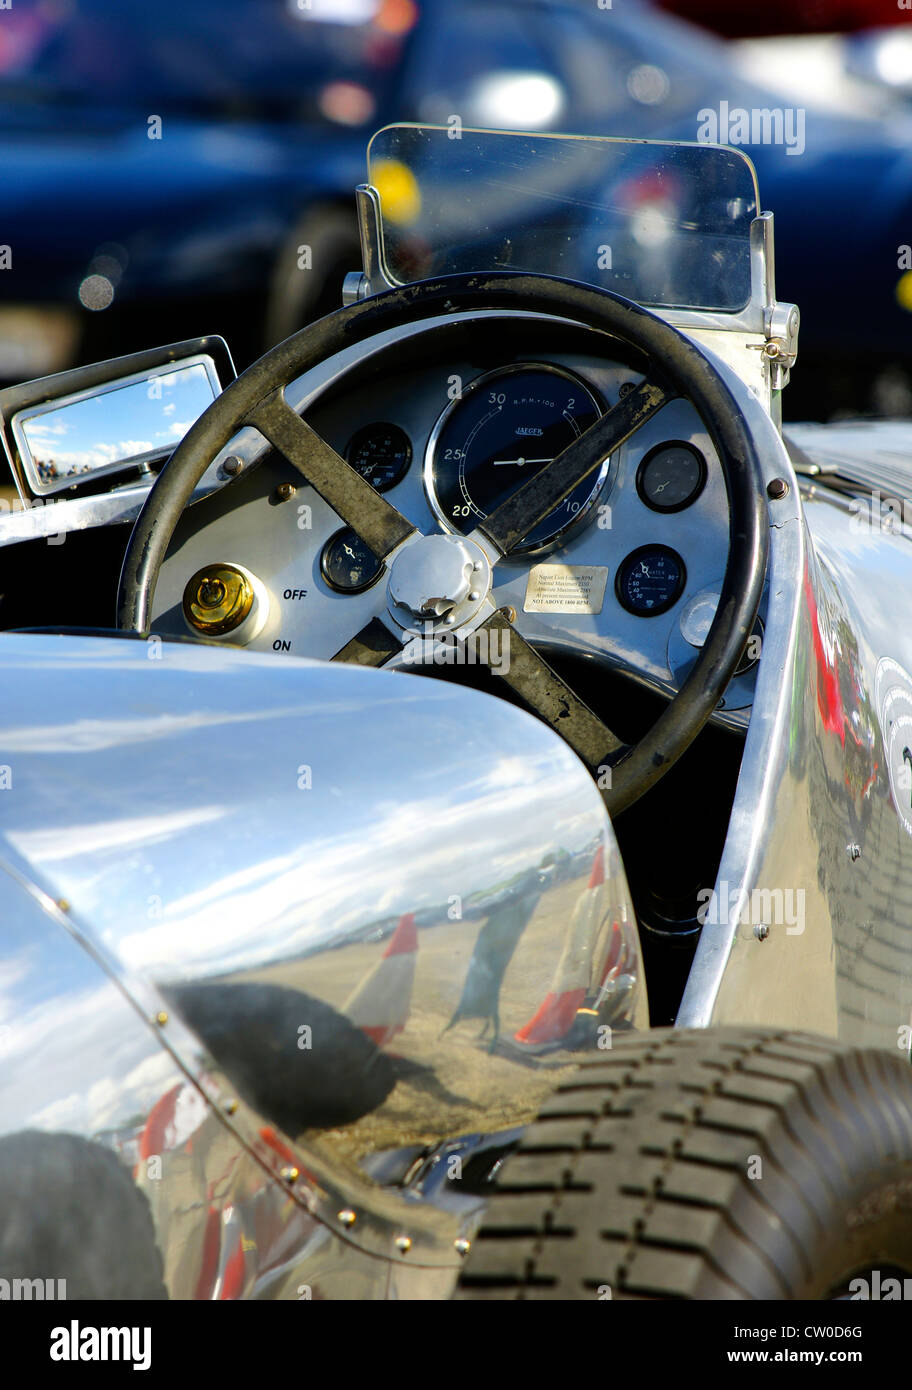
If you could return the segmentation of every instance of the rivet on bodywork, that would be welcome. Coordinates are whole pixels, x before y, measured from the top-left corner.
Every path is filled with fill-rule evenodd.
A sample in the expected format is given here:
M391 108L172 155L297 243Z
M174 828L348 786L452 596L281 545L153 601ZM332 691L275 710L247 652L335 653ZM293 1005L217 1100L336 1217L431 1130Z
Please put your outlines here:
M61 898L56 901L57 908L62 912L66 913L70 911L71 904L66 898Z
M454 1246L456 1250L460 1255L465 1256L470 1249L471 1243L468 1239L463 1238L459 1238L454 1241Z
M400 1235L395 1240L395 1246L401 1253L405 1254L410 1250L412 1243L411 1238L404 1235Z
M850 843L847 847L847 852L849 856L853 861L857 861L861 855L861 847L856 843Z
M235 1114L240 1106L236 1099L231 1098L224 1102L224 1112L230 1116Z
M789 486L787 482L784 478L779 477L770 481L767 486L767 494L771 500L778 500L783 498L789 493Z
M236 476L242 471L243 463L235 456L228 456L222 465L223 471L226 475L231 477Z
M162 1010L156 1013L154 1021L160 1026L166 1026L169 1017L167 1012Z
M356 1213L350 1209L343 1209L338 1214L338 1221L344 1226L350 1226L354 1224L356 1220Z
M754 934L759 941L762 941L768 938L770 929L768 925L763 923L757 923L754 928Z
M284 1167L280 1171L280 1175L283 1181L291 1185L297 1182L300 1175L300 1171L296 1166L289 1165Z

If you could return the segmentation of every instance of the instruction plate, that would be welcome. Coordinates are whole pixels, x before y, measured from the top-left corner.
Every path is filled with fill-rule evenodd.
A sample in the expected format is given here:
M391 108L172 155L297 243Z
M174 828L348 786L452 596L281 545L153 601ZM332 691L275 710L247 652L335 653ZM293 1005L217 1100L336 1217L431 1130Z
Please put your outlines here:
M606 566L577 566L553 564L541 564L532 568L529 575L523 608L524 612L600 613L603 605L609 572Z

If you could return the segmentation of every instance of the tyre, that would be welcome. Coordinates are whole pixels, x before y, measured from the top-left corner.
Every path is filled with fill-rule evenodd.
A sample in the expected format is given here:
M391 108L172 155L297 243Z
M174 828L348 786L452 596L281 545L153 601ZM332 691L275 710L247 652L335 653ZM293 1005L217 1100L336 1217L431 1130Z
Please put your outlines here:
M912 1069L907 1058L798 1033L748 1027L687 1031L666 1029L615 1040L612 1050L585 1062L554 1093L504 1165L462 1272L457 1297L472 1299L828 1299L861 1291L849 1283L878 1271L892 1277L912 1271Z
M264 341L266 349L283 340L307 324L342 305L342 283L346 273L361 269L361 250L354 208L328 204L309 210L299 221L283 246L274 270L268 298L264 329ZM298 266L301 246L309 247L312 268L304 271Z

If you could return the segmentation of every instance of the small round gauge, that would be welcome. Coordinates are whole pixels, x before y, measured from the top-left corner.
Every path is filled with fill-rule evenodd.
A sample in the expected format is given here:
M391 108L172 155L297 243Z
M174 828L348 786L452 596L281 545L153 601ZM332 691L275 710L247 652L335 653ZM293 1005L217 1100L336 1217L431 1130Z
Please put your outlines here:
M382 564L362 539L351 528L344 528L332 536L324 547L320 562L322 575L328 584L337 591L349 594L359 593L370 587L379 577L383 570Z
M387 423L372 423L357 431L346 446L346 459L357 472L379 492L387 491L401 481L407 471L412 459L412 448L410 439L403 429L396 425Z
M561 368L533 363L500 368L474 380L443 412L432 431L425 460L425 486L432 509L446 529L467 534L530 479L544 470L552 460L600 418L604 407L594 393L579 378ZM516 553L529 553L553 542L592 505L606 478L610 467L607 459L516 547Z
M703 455L690 444L677 441L666 441L649 451L643 459L637 473L636 484L639 495L647 506L658 512L676 512L690 506L699 496L706 482L707 468Z
M672 607L683 591L686 580L686 572L683 560L672 548L663 545L651 544L636 549L627 556L618 569L615 584L618 599L628 611L638 616L646 617L659 615Z

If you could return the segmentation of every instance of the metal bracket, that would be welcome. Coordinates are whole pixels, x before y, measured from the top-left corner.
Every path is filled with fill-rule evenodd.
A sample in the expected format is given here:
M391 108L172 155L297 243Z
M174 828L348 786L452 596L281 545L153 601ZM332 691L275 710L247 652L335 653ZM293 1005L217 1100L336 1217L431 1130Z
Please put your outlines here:
M789 381L791 368L797 359L800 315L797 305L775 301L769 309L767 332L767 341L761 350L769 365L771 389L780 391Z
M395 288L399 283L390 276L386 264L379 190L365 182L356 187L356 209L361 247L363 271L346 274L343 286L343 304L347 305L389 289Z

